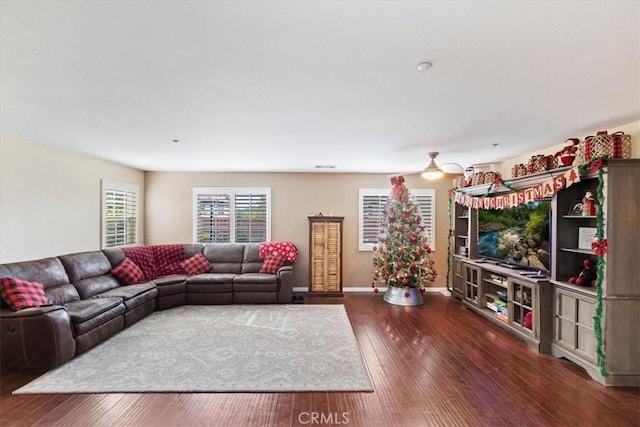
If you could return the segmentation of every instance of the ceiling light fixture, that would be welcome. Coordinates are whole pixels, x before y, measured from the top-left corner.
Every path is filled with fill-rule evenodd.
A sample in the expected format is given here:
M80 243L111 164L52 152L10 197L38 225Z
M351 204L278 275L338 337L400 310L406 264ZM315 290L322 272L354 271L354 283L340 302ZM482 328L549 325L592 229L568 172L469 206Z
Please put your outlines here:
M433 64L431 62L425 61L426 62L418 63L416 67L418 71L424 72L431 68Z
M438 156L439 152L430 152L428 154L431 159L429 165L425 168L421 174L422 178L429 180L436 180L444 176L444 172L437 166L434 159Z

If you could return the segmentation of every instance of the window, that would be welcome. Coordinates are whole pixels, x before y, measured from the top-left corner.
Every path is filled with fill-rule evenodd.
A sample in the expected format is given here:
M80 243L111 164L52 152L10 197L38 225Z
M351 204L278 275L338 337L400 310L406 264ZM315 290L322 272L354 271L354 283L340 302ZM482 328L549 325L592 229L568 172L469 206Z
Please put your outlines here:
M378 243L378 238L382 231L384 224L384 212L389 197L390 189L359 189L359 251L372 251L374 246ZM411 199L415 201L419 207L423 225L426 227L425 231L427 238L432 250L435 250L435 190L431 189L417 189L411 191Z
M194 242L201 243L250 243L261 242L270 240L270 188L211 188L195 187L194 192Z
M139 186L134 185L102 180L102 248L118 246L134 245L139 243L138 229L139 219Z

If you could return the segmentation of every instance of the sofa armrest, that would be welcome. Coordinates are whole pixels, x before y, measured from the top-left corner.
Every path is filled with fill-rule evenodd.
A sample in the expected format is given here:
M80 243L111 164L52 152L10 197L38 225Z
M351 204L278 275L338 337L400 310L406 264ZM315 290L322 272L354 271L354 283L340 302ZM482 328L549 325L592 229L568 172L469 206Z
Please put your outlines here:
M0 309L0 361L2 367L32 369L50 369L61 365L72 358L75 354L76 348L71 320L64 307L57 305L51 305L14 311L7 309Z
M65 308L60 305L50 304L52 305L45 305L38 307L27 308L16 311L6 308L0 309L0 319L12 319L30 317L39 316L53 311L60 310Z
M283 266L276 273L278 282L278 286L277 303L291 303L293 299L293 266Z

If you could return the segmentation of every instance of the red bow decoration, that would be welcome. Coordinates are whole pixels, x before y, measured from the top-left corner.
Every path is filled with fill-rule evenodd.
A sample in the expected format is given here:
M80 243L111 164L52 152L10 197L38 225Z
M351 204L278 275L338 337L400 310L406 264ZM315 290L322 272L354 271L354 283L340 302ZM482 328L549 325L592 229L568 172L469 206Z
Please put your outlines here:
M607 252L607 241L608 240L604 239L598 242L593 242L591 246L594 251L595 256L600 256L606 254Z
M403 176L396 176L391 178L391 182L394 186L395 185L403 184L405 181Z
M597 172L602 168L603 164L603 163L602 159L597 159L599 160L593 161L590 165L590 170L592 173L596 173Z

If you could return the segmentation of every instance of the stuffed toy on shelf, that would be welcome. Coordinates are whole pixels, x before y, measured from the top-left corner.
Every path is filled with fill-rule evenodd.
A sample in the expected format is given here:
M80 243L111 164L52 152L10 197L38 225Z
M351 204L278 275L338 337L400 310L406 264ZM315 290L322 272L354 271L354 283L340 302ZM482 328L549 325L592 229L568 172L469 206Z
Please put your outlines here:
M585 258L583 262L582 269L578 276L573 276L568 279L568 282L580 286L591 287L595 285L597 277L597 273L593 267L593 263L589 258Z

